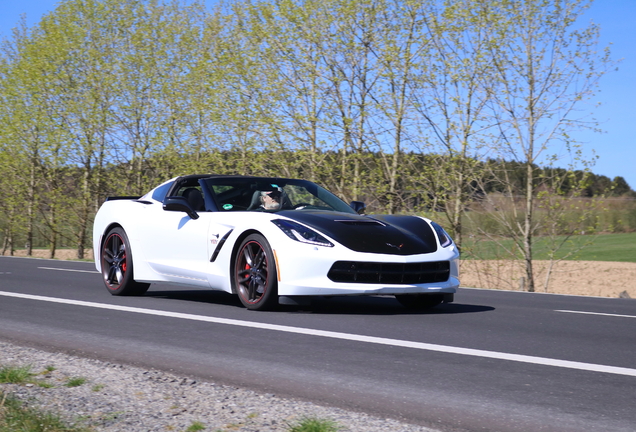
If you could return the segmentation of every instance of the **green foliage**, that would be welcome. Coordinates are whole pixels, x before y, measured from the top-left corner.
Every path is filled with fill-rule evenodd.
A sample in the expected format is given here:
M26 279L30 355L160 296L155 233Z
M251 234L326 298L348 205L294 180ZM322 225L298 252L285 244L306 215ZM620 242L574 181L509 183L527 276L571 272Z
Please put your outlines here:
M188 432L195 432L205 430L206 428L204 424L200 422L196 421L195 421L185 430Z
M297 423L290 425L288 432L336 432L342 428L335 422L331 420L325 419L321 419L313 417L308 417L300 419Z
M21 366L17 367L9 366L4 366L0 368L0 382L4 383L21 384L29 383L35 375L32 371L32 367L27 365L28 366Z
M68 379L67 383L65 385L68 387L77 387L83 385L87 380L86 378L82 377L73 377Z
M18 431L29 432L88 432L90 428L69 425L56 415L32 408L26 407L16 399L0 392L0 432L14 432Z
M53 384L40 380L34 378L38 375L33 373L30 364L25 366L4 366L0 368L0 383L25 384L35 384L40 387L45 388L49 388L53 387ZM40 373L43 374L50 373L46 370Z

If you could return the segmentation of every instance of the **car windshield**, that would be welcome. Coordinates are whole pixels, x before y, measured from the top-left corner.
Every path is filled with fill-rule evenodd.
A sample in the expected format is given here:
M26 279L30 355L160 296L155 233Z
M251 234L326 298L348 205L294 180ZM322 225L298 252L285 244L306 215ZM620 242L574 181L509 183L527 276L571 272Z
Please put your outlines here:
M219 211L268 211L291 210L323 210L355 213L351 207L327 190L309 181L275 178L237 177L212 177L204 180L208 189L212 194Z

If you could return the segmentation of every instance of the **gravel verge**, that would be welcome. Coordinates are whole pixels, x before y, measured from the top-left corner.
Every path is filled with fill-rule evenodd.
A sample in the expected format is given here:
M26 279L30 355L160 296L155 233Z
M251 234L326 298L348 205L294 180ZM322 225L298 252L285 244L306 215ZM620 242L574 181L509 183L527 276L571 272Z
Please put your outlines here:
M387 431L420 432L434 432L433 429L337 408L317 405L306 401L280 398L274 395L193 379L156 370L140 368L29 348L0 341L0 367L30 365L37 379L54 386L46 388L35 385L0 384L0 391L16 397L31 406L58 414L70 423L89 425L96 431L112 432L159 431L185 431L196 422L203 424L206 431L277 432L287 431L291 425L306 417L334 420L345 431L383 432ZM85 378L84 384L74 387L67 387L70 378Z

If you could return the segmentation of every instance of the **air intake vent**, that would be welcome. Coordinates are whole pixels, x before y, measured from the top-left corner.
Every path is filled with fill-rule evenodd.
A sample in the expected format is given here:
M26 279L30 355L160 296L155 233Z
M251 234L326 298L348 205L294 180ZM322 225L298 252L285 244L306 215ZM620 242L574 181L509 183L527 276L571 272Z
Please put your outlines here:
M342 223L347 225L368 226L386 226L385 224L379 221L372 219L362 219L364 220L356 219L345 219L341 220L335 220L335 223L336 222Z
M450 273L450 261L444 261L435 262L403 263L365 262L343 261L337 261L332 266L328 274L328 278L334 282L353 283L388 284L414 284L443 282L448 280Z

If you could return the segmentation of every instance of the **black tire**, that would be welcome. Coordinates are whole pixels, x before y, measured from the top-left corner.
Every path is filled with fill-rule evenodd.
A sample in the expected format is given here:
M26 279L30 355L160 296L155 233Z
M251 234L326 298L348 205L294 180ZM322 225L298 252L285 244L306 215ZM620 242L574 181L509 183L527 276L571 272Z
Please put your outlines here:
M248 310L269 310L278 305L277 284L277 273L274 255L266 239L261 234L251 234L243 240L238 250L233 271L233 284L241 302Z
M444 299L443 295L437 294L405 294L403 295L395 295L396 299L405 307L409 309L420 310L424 310L433 308L437 306L442 303Z
M135 296L142 295L147 291L150 284L136 282L133 278L133 259L129 242L125 232L122 228L117 227L110 230L107 234L101 249L101 266L104 283L107 289L112 295L121 296Z

